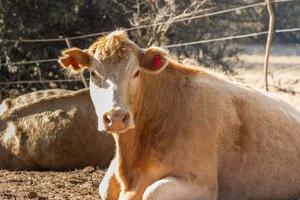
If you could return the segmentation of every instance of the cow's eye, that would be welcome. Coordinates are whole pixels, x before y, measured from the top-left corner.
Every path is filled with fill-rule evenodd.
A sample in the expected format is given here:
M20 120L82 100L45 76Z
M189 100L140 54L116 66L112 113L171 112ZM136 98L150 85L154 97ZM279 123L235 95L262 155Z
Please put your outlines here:
M104 81L103 77L98 74L97 72L91 71L90 72L90 77L94 82L101 83Z
M133 78L137 78L139 75L140 71L139 70L135 72L133 76Z
M90 71L90 74L91 78L96 79L102 79L102 75L101 77L97 72L93 71Z
M95 75L97 74L93 71L90 71L90 75L93 77L97 76Z

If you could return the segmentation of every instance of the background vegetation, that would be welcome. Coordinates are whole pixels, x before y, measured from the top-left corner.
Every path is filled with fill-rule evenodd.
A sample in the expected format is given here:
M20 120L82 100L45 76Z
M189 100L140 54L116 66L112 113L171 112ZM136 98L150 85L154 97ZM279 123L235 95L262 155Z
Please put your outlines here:
M168 22L157 26L129 32L130 37L141 46L172 44L235 35L267 30L268 15L264 6L252 8L221 15L173 23L176 20L216 11L264 1L252 0L235 0L231 1L223 0L114 0L80 0L66 1L62 0L52 1L30 0L1 0L0 5L0 30L1 36L0 45L0 82L9 81L55 79L64 79L63 75L57 63L50 63L26 65L19 65L3 64L10 62L57 58L61 50L67 47L65 42L30 43L12 42L8 40L39 38L62 38L96 32L109 31L122 27L132 27L161 22ZM207 67L219 67L228 72L232 70L225 58L234 57L240 50L236 44L254 42L264 42L266 37L263 37L239 40L234 43L232 41L218 42L177 48L170 51L180 59L188 57L197 59L202 64ZM300 27L300 20L295 17L300 11L300 1L273 4L276 16L275 29ZM1 97L15 96L27 92L41 89L52 88L78 89L84 87L80 81L70 83L60 83L5 85L1 85ZM275 41L283 43L300 43L300 34L295 32L287 34L276 34ZM87 48L96 37L83 39L72 40L72 45L82 48Z

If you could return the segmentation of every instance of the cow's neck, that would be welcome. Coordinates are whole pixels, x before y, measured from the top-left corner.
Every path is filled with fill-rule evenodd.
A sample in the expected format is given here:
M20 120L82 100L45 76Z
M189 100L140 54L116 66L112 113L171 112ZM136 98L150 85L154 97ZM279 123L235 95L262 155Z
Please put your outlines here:
M133 169L133 163L135 159L134 155L136 155L132 152L135 152L135 142L136 135L135 130L129 130L129 131L119 134L113 134L116 144L116 158L118 161L118 176L122 179L122 183L124 184L125 189L127 189L132 182L132 173L129 171Z
M151 136L160 138L158 142L170 132L176 130L177 125L184 120L184 115L189 107L190 106L185 106L190 94L195 88L193 88L195 84L191 83L196 80L194 74L204 73L198 68L190 68L171 61L168 66L161 73L157 74L142 73L141 75L140 94L138 106L135 119L137 132L139 135L139 143L143 142L147 143L142 145L143 149L145 149L145 145L152 143L144 139L146 138L151 140Z

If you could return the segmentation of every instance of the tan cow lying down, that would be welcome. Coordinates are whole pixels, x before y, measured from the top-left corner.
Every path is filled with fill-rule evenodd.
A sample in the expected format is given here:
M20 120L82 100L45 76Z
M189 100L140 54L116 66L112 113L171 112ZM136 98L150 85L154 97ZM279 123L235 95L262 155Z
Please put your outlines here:
M114 144L113 140L110 136L102 134L98 134L97 127L97 118L90 97L88 90L81 90L77 92L62 90L47 90L30 93L14 99L6 99L0 106L0 168L11 169L27 169L31 170L36 169L44 169L59 170L81 168L90 165L102 167L106 167L109 163L113 156L114 148Z
M167 54L163 49L151 47L145 50L140 48L132 42L124 32L116 31L96 41L89 49L89 54L76 48L69 49L63 52L60 62L63 66L73 68L76 72L85 67L89 68L91 72L90 92L98 117L99 123L98 128L112 133L117 145L116 157L111 164L105 177L100 186L101 199L144 200L204 200L226 199L230 200L243 199L290 199L300 197L300 113L288 104L268 93L221 79L204 69L181 65L169 59Z

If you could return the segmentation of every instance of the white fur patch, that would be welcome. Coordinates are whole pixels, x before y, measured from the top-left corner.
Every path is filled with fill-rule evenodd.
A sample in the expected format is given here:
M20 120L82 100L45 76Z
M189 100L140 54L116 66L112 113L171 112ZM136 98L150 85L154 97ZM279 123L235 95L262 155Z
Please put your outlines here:
M195 200L202 199L203 195L200 188L182 180L178 179L174 177L167 177L157 181L148 187L145 191L143 195L143 200L183 200L181 199L190 200Z
M110 187L111 179L113 178L117 178L115 177L116 169L118 169L118 163L115 157L115 159L112 160L109 167L106 172L104 177L101 182L99 186L99 192L101 199L108 199L108 194Z
M98 130L100 131L104 131L105 129L102 120L102 118L105 112L110 112L113 107L114 103L113 101L114 85L111 81L107 80L106 81L107 85L108 83L108 87L106 88L102 88L96 85L94 82L90 81L90 92L91 98L93 102L98 118Z
M13 137L16 131L16 127L15 126L12 122L8 122L6 131L3 137L3 142L6 143Z
M1 105L0 103L0 115L3 115L8 109L8 107L4 101Z

